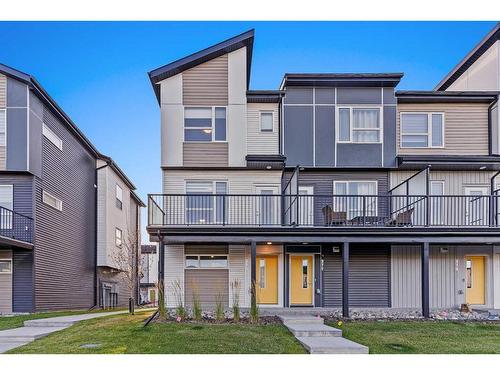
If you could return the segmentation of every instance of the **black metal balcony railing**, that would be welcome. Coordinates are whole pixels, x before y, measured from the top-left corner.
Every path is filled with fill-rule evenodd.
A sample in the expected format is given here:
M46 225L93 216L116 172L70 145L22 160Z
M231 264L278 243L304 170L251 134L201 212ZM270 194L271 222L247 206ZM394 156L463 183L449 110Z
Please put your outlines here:
M148 196L148 225L153 226L198 226L202 225L243 227L276 226L325 227L453 227L498 227L500 221L499 210L500 198L498 194L478 196L464 195L305 195L282 195L186 194L153 194Z
M31 243L33 242L33 219L27 216L18 213L14 211L4 207L0 206L0 236Z

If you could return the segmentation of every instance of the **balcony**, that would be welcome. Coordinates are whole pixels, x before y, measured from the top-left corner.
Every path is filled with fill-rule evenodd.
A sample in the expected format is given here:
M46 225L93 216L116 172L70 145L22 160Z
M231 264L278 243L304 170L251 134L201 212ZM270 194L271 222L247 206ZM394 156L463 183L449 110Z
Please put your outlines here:
M497 191L492 195L374 195L270 195L198 194L154 194L148 196L148 228L166 227L173 228L177 227L258 228L277 228L288 229L303 228L329 230L345 230L351 228L373 228L384 229L439 228L451 230L498 228L500 220L499 210L500 198Z
M33 219L27 216L23 215L4 207L0 206L0 236L3 241L15 245L19 243L24 243L33 244Z

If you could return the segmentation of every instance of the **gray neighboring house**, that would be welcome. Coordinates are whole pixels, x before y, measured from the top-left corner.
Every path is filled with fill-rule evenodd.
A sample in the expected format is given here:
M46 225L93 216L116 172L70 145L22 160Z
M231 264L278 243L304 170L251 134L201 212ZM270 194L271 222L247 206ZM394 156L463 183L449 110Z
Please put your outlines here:
M138 217L140 208L144 205L134 192L133 185L111 160L100 153L32 76L0 64L0 291L0 313L91 308L100 303L102 273L98 253L98 213L103 208L98 206L98 162L107 165L119 175L124 187L124 200L131 203L123 211L129 216Z

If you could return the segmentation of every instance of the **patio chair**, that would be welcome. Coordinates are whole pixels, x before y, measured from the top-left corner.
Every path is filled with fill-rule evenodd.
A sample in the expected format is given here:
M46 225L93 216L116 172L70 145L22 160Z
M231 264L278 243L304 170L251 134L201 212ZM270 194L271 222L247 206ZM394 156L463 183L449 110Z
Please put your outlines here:
M324 217L324 221L326 226L341 225L345 225L347 222L347 213L344 211L333 211L333 209L328 205L327 205L322 208L322 212Z
M409 209L401 212L397 214L397 216L393 219L387 222L388 227L389 226L412 226L412 215L414 211L414 207Z

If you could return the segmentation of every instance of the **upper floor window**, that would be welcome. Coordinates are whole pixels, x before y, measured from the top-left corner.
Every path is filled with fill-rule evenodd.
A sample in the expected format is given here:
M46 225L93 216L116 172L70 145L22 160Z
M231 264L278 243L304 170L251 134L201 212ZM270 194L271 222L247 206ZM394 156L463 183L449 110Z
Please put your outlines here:
M0 185L0 229L12 229L12 220L13 216L12 212L13 208L13 185Z
M340 107L338 111L339 125L339 136L338 138L339 142L352 143L377 143L381 142L381 121L380 108Z
M400 118L401 128L401 148L439 148L444 147L444 113L428 113L420 112L418 113L401 113Z
M186 219L187 223L194 224L222 223L227 215L227 204L225 195L228 189L226 181L190 181L186 183L186 193L188 196L186 199Z
M378 203L377 194L378 186L377 181L334 181L333 191L334 191L333 204L335 212L340 212L345 213L347 219L351 219L359 217L373 216L377 216L378 210Z
M58 148L61 150L62 150L62 140L49 128L44 124L42 126L42 132L45 137Z
M8 274L12 273L12 261L10 260L3 259L1 260L0 261L0 274L4 273L8 273Z
M6 112L3 108L1 111L0 109L0 146L6 146Z
M45 191L43 191L42 199L43 203L44 203L60 211L62 211L62 201L54 196L50 194Z
M226 141L227 126L226 109L225 107L186 107L184 113L184 141L189 142L215 142Z
M260 115L260 130L263 132L272 132L273 130L273 113L271 112L261 112Z
M116 207L120 209L121 210L123 205L123 201L122 197L123 193L122 188L118 185L116 185L116 193L115 191L116 197Z
M115 244L116 246L121 248L123 243L123 237L122 230L118 228L115 228Z

